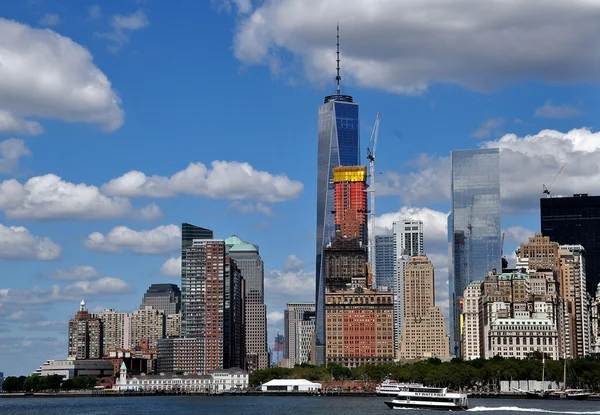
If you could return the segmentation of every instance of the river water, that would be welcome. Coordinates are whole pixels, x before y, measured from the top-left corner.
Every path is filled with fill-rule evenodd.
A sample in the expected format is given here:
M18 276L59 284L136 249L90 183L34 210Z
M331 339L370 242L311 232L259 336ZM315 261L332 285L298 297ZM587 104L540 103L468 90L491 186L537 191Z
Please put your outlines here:
M149 415L153 414L176 415L297 415L394 415L404 413L434 415L438 411L396 410L388 409L384 401L390 398L372 397L311 397L223 396L157 396L155 397L110 397L94 398L90 397L56 398L12 398L0 399L0 415ZM476 412L480 414L507 415L517 415L522 413L583 414L600 414L600 401L554 401L495 399L469 399L469 412Z

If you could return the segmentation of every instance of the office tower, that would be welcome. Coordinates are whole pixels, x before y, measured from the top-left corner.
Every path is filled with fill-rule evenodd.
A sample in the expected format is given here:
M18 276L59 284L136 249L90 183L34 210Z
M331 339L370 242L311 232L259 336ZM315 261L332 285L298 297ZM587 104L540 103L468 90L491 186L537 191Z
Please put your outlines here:
M473 281L465 288L463 296L462 317L462 328L463 326L461 346L462 347L461 354L464 360L473 360L481 357L480 346L480 329L479 302L481 295L481 287L482 281Z
M559 244L551 240L550 238L537 232L534 236L529 238L527 243L522 243L517 251L516 269L520 270L524 269L529 272L545 269L553 270L559 277L559 272L560 262L558 252L559 248Z
M68 360L91 359L98 359L103 357L102 340L103 336L102 331L102 324L100 319L91 317L85 306L85 301L81 300L80 309L73 318L69 320L68 333Z
M586 290L586 272L585 251L583 245L559 245L558 253L560 264L560 294L566 302L569 325L571 331L569 337L572 340L567 351L566 356L576 358L583 358L589 355L592 341L590 311L591 299Z
M296 334L295 338L296 342L295 349L296 355L296 360L295 364L299 364L301 365L310 361L313 341L315 331L316 315L315 311L304 311L302 318L296 325Z
M325 298L326 316L326 364L333 363L343 365L350 368L368 364L388 364L393 362L395 349L394 344L393 298L391 291L377 291L367 288L366 277L353 278L351 286L343 290L327 293Z
M395 273L394 274L396 257L394 245L394 236L390 235L378 235L375 237L376 251L376 287L386 287L390 290L393 290L394 285Z
M324 305L325 290L324 279L324 265L322 255L322 250L331 240L335 233L334 208L333 168L340 166L356 166L360 164L359 113L359 106L354 101L352 96L342 94L340 86L339 55L339 26L338 29L338 49L337 60L338 66L336 80L336 93L325 97L324 102L319 108L318 115L317 194L316 288L317 325L316 332L316 362L324 363L325 326Z
M158 340L165 338L166 332L166 318L164 310L157 310L150 306L145 306L144 309L134 310L131 314L131 339L132 347L139 346L143 340L147 341L150 349L156 349Z
M194 296L188 284L189 280L186 276L186 262L187 248L191 247L193 243L193 240L210 239L214 239L213 231L208 229L192 225L188 223L182 223L181 271L182 275L181 284L181 299L182 321L182 336L186 337L188 333L186 317L194 315L193 311L188 312L186 308L189 303L192 308L196 308L191 304L192 299Z
M191 246L185 247L184 274L182 278L183 293L182 322L182 334L186 337L197 338L201 352L198 369L202 373L206 373L212 370L223 368L224 347L223 328L224 330L223 312L225 277L226 273L225 244L223 240L209 239L194 239Z
M131 313L118 312L112 309L106 309L100 313L91 314L91 318L99 318L102 324L103 340L103 351L106 353L113 351L125 349L130 349L131 345Z
M333 168L334 202L334 212L335 236L350 239L359 239L364 247L368 245L367 219L368 211L366 185L367 172L365 166L343 166Z
M315 313L315 306L314 302L287 302L284 312L284 343L283 358L289 360L295 364L300 361L300 353L296 347L297 343L296 338L298 336L297 331L298 323L304 319L305 313Z
M353 277L360 276L367 277L367 250L358 239L347 239L337 238L328 246L323 251L325 267L325 281L326 293L341 290L345 290L351 282Z
M465 288L470 282L483 278L492 269L501 270L500 186L499 173L499 149L460 150L451 152L451 212L448 218L450 308L451 321L451 354L460 355L460 342L461 334L459 324L460 308L460 300Z
M144 295L140 309L144 309L146 306L150 306L156 309L164 311L166 315L179 313L181 309L181 291L176 284L170 284L162 283L160 284L152 284Z
M166 315L166 338L174 338L181 337L181 312L174 314L170 314Z
M230 257L226 255L225 260L224 303L223 308L223 319L224 323L223 330L224 355L223 360L223 368L231 368L235 367L240 368L244 367L245 355L244 308L244 279L234 260Z
M234 235L225 240L228 255L234 260L244 280L245 288L244 306L245 342L246 354L245 358L248 371L267 368L269 364L269 357L267 341L266 312L266 306L264 302L264 264L259 252L259 246L242 240L238 236Z
M589 196L585 194L575 194L571 197L553 197L540 199L541 227L541 233L562 245L582 245L586 253L586 290L591 296L600 282L600 233L600 196Z
M427 256L413 255L404 268L404 296L403 331L401 337L398 355L399 360L410 360L437 357L441 359L449 359L449 339L447 335L446 322L440 307L435 306L434 268Z
M402 332L404 311L404 268L412 256L418 255L420 256L424 255L423 232L423 222L419 220L405 219L393 223L392 228L392 236L393 240L395 257L394 262L394 271L395 275L391 289L394 294L394 307L395 337L396 347L398 347Z

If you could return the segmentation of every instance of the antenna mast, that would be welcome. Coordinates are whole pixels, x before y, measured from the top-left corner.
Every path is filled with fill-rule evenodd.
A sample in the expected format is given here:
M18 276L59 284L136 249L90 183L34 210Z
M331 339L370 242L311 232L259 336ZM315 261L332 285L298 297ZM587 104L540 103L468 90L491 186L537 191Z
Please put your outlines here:
M340 70L340 44L339 27L339 23L338 21L337 28L337 50L336 54L337 58L336 57L337 63L337 69L336 82L337 84L336 89L336 93L337 95L341 95L340 81L341 81Z

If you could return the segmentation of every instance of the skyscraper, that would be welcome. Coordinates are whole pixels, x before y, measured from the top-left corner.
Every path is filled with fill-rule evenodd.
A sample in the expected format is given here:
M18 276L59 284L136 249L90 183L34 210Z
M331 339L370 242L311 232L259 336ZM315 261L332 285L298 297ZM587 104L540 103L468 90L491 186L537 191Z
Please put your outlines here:
M181 311L181 291L176 284L160 283L162 284L152 284L144 295L140 309L145 309L146 306L150 306L158 310L163 310L166 316L167 315L175 314Z
M206 239L213 239L214 235L212 230L207 229L189 224L190 223L182 223L182 235L181 258L181 284L182 324L181 333L183 337L188 337L188 321L186 321L186 317L190 317L194 314L186 309L190 306L193 307L192 302L192 291L188 284L190 279L186 270L186 263L187 249L193 245L193 240Z
M591 296L595 293L600 281L600 196L589 196L585 194L575 194L571 197L553 197L540 199L541 223L541 233L562 245L582 245L586 253L586 290Z
M100 319L92 317L86 308L85 301L81 300L80 307L74 318L70 319L68 329L68 359L72 360L85 359L98 359L103 357L103 346L102 341L103 337L102 330L102 323Z
M304 320L305 315L310 314L314 314L315 310L315 304L311 302L287 302L285 311L284 312L284 346L283 355L285 359L288 359L291 367L301 363L301 351L297 349L298 342L296 338L300 335L298 332L298 323Z
M491 269L501 270L500 186L499 171L499 148L489 149L465 150L453 151L451 155L451 212L448 218L450 300L451 326L451 354L460 355L460 303L463 292L470 282L484 278Z
M365 166L342 166L333 168L334 200L334 212L335 235L348 239L359 239L364 247L368 245L367 224L367 217L368 211L366 186L367 171Z
M269 361L268 353L266 319L266 306L264 302L264 263L259 253L259 246L242 240L236 234L225 240L228 255L234 260L244 280L245 288L244 309L245 333L246 361L248 370L264 369L268 367Z
M378 235L375 237L376 253L376 280L375 282L377 287L388 287L388 289L392 289L394 284L394 264L396 259L396 255L394 247L394 235Z
M341 94L340 83L341 79L339 65L339 25L338 27L336 93L325 97L324 102L319 108L318 117L317 204L316 277L316 305L317 309L316 330L316 354L315 359L317 363L324 363L325 325L324 302L325 290L322 250L331 240L335 232L334 211L333 173L332 168L340 166L356 166L360 164L359 113L359 105L353 101L353 96Z

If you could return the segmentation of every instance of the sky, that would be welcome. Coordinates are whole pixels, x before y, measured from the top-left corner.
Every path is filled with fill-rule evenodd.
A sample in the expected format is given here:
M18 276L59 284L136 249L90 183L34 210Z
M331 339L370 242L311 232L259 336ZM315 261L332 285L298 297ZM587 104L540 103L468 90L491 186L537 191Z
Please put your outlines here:
M514 259L515 247L539 230L539 197L563 164L565 168L554 184L551 194L600 193L600 135L598 131L600 48L594 44L600 33L600 0L458 1L420 0L144 0L27 0L0 4L0 371L8 375L29 374L47 360L67 357L67 323L84 299L92 312L110 308L126 312L139 307L144 291L154 282L179 282L180 223L187 222L213 230L217 239L234 235L258 245L265 264L265 295L268 308L269 344L282 328L285 301L314 300L316 209L317 112L324 96L334 92L336 23L340 23L342 92L353 96L360 105L361 153L365 157L377 111L382 115L376 156L377 234L390 233L393 221L408 218L424 220L425 250L436 267L436 299L445 310L448 298L446 224L450 193L450 152L455 149L500 148L502 223L507 257Z

